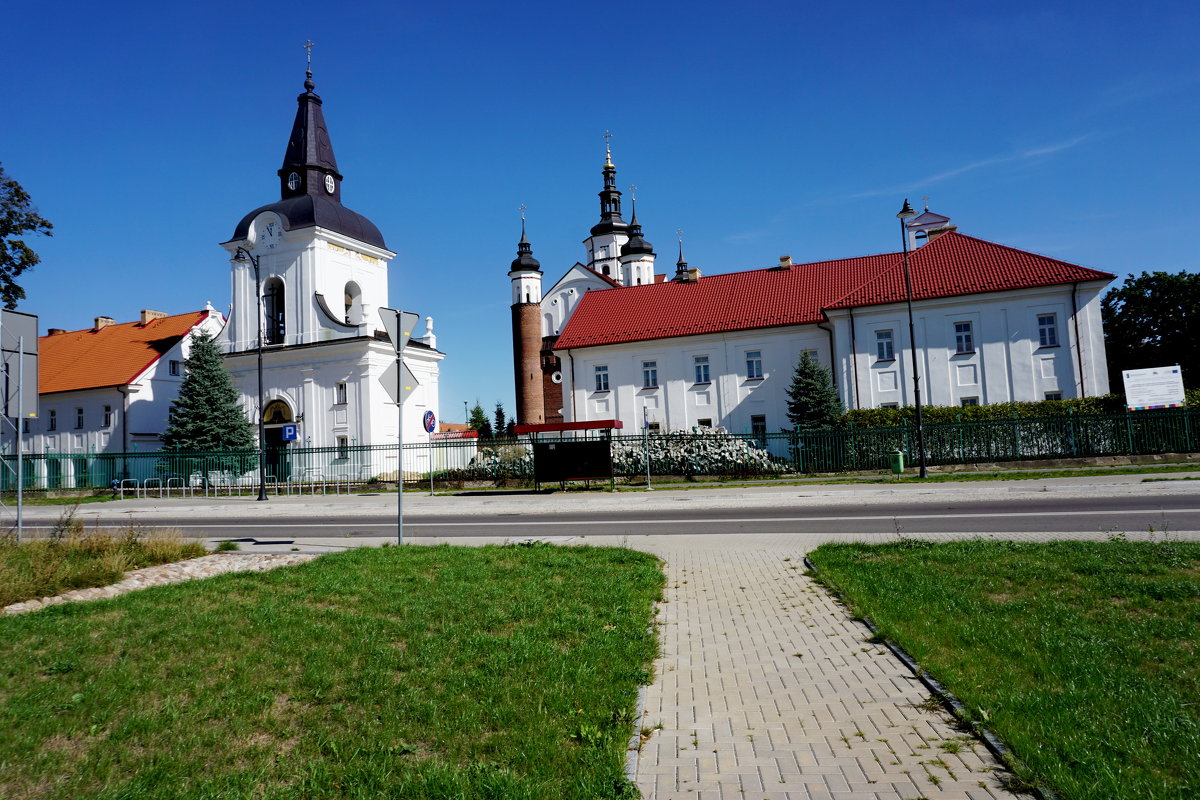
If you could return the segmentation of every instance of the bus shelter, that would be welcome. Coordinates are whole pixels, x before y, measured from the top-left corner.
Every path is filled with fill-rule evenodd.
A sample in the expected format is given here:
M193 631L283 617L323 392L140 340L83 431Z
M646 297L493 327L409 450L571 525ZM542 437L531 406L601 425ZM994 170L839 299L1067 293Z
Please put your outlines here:
M615 488L611 443L612 431L624 427L619 419L587 422L553 423L515 426L515 434L529 436L534 456L534 478L538 489L544 483L558 482L563 487L569 481L609 480L610 488Z

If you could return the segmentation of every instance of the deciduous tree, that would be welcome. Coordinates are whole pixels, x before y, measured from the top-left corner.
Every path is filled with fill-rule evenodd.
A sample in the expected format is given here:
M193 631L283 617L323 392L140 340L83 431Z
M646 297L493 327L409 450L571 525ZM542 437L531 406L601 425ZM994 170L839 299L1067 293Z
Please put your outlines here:
M1200 387L1200 348L1196 342L1200 337L1200 273L1169 273L1160 271L1128 276L1122 286L1111 289L1101 301L1111 390L1115 393L1123 393L1122 371L1126 370L1180 364L1186 388Z
M8 310L16 308L17 302L25 297L25 291L14 281L18 276L39 263L41 257L28 245L24 234L52 236L52 224L38 215L30 201L30 197L17 181L9 177L0 164L0 300Z

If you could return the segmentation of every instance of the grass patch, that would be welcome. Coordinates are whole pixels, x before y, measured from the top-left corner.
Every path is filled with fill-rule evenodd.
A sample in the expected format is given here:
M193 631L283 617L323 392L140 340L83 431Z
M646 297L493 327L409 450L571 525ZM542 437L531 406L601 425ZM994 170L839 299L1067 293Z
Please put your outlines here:
M961 699L974 716L997 733L1017 754L1017 778L1050 787L1073 800L1149 799L1194 797L1200 785L1200 670L1196 652L1200 638L1200 543L1125 541L1119 537L1109 542L1024 543L980 540L939 544L910 540L882 545L830 544L810 554L822 579L845 597L855 613L868 617Z
M445 798L635 798L636 790L622 776L625 742L634 730L636 687L649 681L656 643L647 626L664 581L656 558L624 549L497 546L474 549L439 546L355 550L264 573L239 573L137 592L106 601L63 605L0 622L0 798L60 798Z
M97 529L89 531L75 518L73 508L63 514L48 539L26 540L18 544L13 536L0 536L0 608L22 601L56 595L68 590L108 585L119 581L127 570L192 558L208 553L199 542L186 539L177 532L131 525L123 530Z
M81 504L102 503L111 502L119 498L111 494L53 497L49 497L39 494L25 493L22 499L23 504L29 506L72 506ZM16 505L17 496L10 493L3 496L3 502L7 505Z

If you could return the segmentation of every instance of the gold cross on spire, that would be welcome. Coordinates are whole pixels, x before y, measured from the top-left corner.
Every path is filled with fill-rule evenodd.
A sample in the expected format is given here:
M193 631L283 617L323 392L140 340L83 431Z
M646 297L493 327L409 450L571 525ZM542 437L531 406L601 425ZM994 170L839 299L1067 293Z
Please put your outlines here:
M630 187L631 199L636 200L636 185L631 185Z
M676 230L676 234L681 245L682 241L683 231L681 228Z
M612 166L611 157L611 142L612 134L607 128L603 136L606 143L606 167Z
M306 39L306 42L303 46L306 51L307 71L311 73L311 48L316 45L310 39Z
M526 206L523 202L520 207L521 217L522 221L525 221L526 217L525 216Z

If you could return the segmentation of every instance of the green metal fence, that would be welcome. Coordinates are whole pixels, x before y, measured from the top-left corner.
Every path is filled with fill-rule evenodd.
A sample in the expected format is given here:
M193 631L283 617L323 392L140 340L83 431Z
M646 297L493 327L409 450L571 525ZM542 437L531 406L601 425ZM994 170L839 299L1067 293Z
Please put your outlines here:
M913 426L878 429L850 427L797 433L733 434L708 430L611 437L615 475L632 480L645 477L648 459L651 476L735 476L887 470L889 452L903 450L910 465L916 462L916 432ZM924 427L927 464L938 465L999 462L1036 459L1193 452L1200 448L1200 412L1179 409L1108 415L1081 415L929 424ZM75 490L111 490L122 495L194 496L258 491L258 451L207 453L159 451L123 453L48 453L23 456L24 488L34 491ZM346 492L375 484L394 483L400 470L395 444L323 448L289 448L267 451L265 479L271 493ZM403 446L403 473L406 484L439 488L481 481L533 481L532 444L526 439L506 441L453 440ZM16 456L4 455L0 467L0 488L11 493L16 487Z

